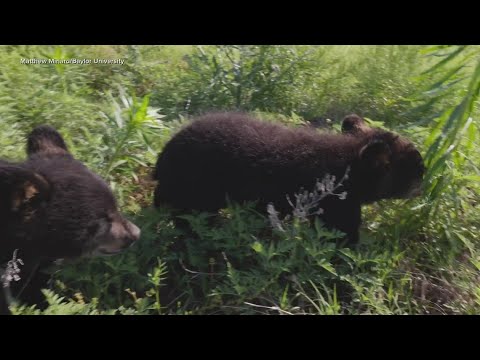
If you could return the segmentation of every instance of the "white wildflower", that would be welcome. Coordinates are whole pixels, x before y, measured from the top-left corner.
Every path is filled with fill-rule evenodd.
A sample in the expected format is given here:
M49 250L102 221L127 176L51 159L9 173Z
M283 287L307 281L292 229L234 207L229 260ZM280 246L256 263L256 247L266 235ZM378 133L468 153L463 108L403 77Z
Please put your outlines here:
M13 258L9 261L8 262L6 268L1 277L1 280L4 288L8 288L9 287L11 282L13 281L17 282L21 279L19 275L21 271L18 264L23 265L24 265L22 259L18 258L17 259L17 255L18 249L16 249L13 254Z

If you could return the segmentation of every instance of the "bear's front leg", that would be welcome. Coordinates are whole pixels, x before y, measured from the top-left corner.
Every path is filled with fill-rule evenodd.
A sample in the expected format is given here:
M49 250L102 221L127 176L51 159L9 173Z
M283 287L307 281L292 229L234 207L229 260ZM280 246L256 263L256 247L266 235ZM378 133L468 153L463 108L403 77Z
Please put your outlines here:
M336 200L334 204L329 204L322 217L328 229L336 229L346 234L344 241L341 242L344 246L353 247L357 245L359 241L359 230L361 223L361 206L359 202L343 200Z

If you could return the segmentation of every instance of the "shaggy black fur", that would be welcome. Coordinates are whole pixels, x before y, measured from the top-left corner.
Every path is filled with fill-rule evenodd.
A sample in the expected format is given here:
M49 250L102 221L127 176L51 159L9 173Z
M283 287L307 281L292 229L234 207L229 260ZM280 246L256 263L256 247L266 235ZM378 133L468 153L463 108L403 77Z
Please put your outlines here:
M337 179L341 179L349 166L351 174L339 190L348 192L345 201L333 196L326 197L319 206L325 211L321 217L329 228L335 228L344 232L352 244L357 242L361 216L361 204L389 198L403 198L417 195L421 183L424 169L421 155L409 141L390 132L369 128L359 116L349 115L344 122L343 134L322 134L309 128L290 128L277 124L255 120L244 114L234 113L215 113L206 115L194 121L176 134L167 144L158 159L154 176L158 183L155 192L155 206L168 205L183 210L215 211L225 206L227 197L236 202L258 200L262 211L270 201L284 214L292 210L286 199L287 194L291 197L302 188L312 190L318 178L323 179L326 174L335 175Z
M0 265L4 265L18 248L18 257L26 264L21 269L22 282L11 284L14 291L24 286L24 281L35 271L39 263L48 264L59 258L71 259L98 253L115 253L128 246L139 238L140 230L120 215L112 192L102 179L90 171L70 154L60 134L54 129L48 126L39 126L29 135L27 144L28 160L20 164L13 164L0 161L0 249ZM31 304L37 302L42 296L37 286L29 286L19 299Z

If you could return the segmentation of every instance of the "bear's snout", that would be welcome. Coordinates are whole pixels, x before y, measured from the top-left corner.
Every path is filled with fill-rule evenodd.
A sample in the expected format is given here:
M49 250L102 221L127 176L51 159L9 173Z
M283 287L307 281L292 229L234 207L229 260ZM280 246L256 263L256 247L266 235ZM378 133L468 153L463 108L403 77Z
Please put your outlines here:
M126 241L127 245L126 247L128 247L132 245L137 241L139 240L141 235L141 231L136 225L129 221L127 221L126 224L127 231L129 234Z
M112 223L109 235L104 238L101 242L98 247L98 253L105 255L112 255L117 254L128 248L140 239L141 231L136 225L129 221L121 218L119 218Z

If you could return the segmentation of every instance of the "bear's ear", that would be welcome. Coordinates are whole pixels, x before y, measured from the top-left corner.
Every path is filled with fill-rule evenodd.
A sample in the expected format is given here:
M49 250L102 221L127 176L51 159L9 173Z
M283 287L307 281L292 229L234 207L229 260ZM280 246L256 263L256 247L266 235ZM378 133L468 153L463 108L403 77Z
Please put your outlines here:
M359 116L355 114L352 114L345 117L342 122L342 133L349 134L358 134L367 133L370 129L363 119Z
M28 157L38 153L47 154L67 154L68 150L66 145L62 137L53 127L46 125L42 125L37 127L29 134L27 144L27 151Z
M43 200L47 199L50 193L50 183L42 176L32 171L13 165L4 165L0 164L0 194L2 194L2 198L0 198L1 206L9 211L18 212L25 204L32 204L39 200Z
M388 144L381 140L376 139L370 142L366 145L360 150L360 158L363 164L369 169L376 171L384 172L389 171L392 152Z

